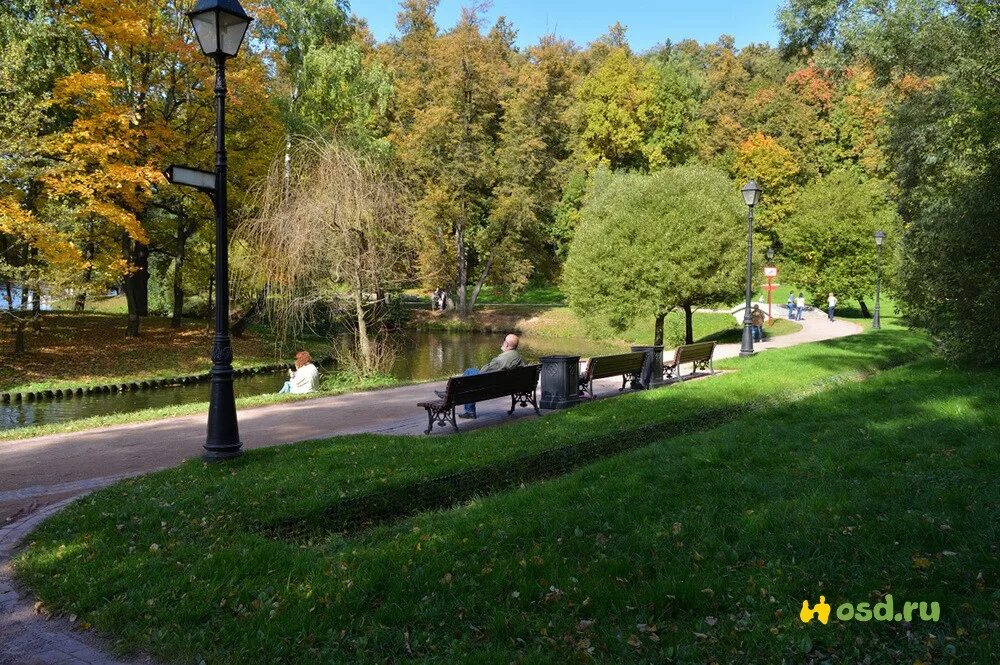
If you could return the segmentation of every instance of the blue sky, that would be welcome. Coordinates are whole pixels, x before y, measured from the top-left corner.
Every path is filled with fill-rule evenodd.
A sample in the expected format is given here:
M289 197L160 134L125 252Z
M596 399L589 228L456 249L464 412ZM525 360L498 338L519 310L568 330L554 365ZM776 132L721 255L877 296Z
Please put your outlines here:
M539 36L552 32L584 45L605 33L610 25L619 20L628 27L629 42L635 50L642 51L666 40L678 41L685 38L693 38L701 42L712 42L721 34L731 34L739 47L756 42L769 42L775 46L778 38L775 15L782 0L494 0L489 16L490 22L500 15L508 17L518 31L518 44L522 46L536 42ZM399 4L398 0L351 0L352 12L365 18L377 39L386 40L396 34L395 19ZM439 25L448 28L457 20L461 7L470 4L470 0L441 0L437 14Z

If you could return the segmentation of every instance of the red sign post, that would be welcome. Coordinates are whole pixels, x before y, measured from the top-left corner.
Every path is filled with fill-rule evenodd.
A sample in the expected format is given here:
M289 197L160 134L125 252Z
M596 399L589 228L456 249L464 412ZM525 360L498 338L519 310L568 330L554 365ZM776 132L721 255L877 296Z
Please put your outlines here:
M767 283L764 287L764 290L767 291L768 307L768 326L773 326L772 308L772 294L778 287L773 282L774 278L776 278L778 274L778 269L774 266L764 266L764 273L767 279Z

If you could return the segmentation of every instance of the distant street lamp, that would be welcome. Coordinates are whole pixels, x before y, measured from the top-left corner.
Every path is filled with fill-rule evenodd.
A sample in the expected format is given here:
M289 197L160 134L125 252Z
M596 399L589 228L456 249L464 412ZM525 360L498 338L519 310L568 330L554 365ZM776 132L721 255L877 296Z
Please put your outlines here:
M881 251L883 242L885 238L885 233L880 230L875 232L874 237L877 249L877 272L876 287L874 315L872 325L872 329L880 329L880 290L881 268Z
M229 303L227 201L227 159L225 143L225 105L226 89L225 68L226 60L237 55L252 20L237 0L199 0L188 15L203 55L214 59L216 68L215 96L216 108L216 164L213 185L210 190L213 197L216 218L215 313L215 332L211 352L211 386L207 436L202 458L210 461L227 459L239 456L241 451L233 384L232 351L229 330ZM191 175L186 180L197 179L193 169L175 169L173 175ZM202 191L210 191L201 182ZM182 182L192 186L197 186L190 182Z
M742 341L740 352L740 356L749 356L754 354L751 311L752 289L751 283L752 277L752 256L753 246L752 239L754 206L759 202L762 190L755 181L751 180L741 190L745 202L748 207L748 248L746 272L746 294Z

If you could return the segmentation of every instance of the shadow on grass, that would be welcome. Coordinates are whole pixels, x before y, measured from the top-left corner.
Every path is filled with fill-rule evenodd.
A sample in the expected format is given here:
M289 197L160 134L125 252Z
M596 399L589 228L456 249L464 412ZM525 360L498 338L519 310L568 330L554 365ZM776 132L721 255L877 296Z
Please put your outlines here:
M714 428L752 411L765 418L776 405L764 389L753 399L720 401L718 393L695 386L684 395L684 412L664 413L661 420L629 415L629 410L642 412L670 386L636 396L637 400L612 399L581 405L570 411L548 417L573 422L568 431L580 433L572 443L546 448L532 453L482 460L489 463L476 466L473 458L465 458L457 469L411 482L390 482L389 486L324 505L312 505L312 510L247 527L276 538L312 539L324 533L351 534L381 524L393 522L423 511L450 507L476 496L489 495L525 483L566 474L587 463L643 446L663 436ZM802 388L803 394L809 395L846 381L857 381L858 373L837 374L845 365L845 353L851 354L851 365L867 375L884 366L895 366L913 357L905 342L910 335L904 331L890 330L865 336L834 340L814 348L811 353L803 354L800 367L792 366L790 372L821 369L824 377ZM456 435L452 438L487 436L519 440L516 429L536 429L531 423L515 423L500 430ZM768 358L762 356L738 361L748 382L769 370ZM608 417L621 417L620 424L608 428ZM786 398L794 402L798 397L789 394ZM616 415L611 412L617 405L620 410Z

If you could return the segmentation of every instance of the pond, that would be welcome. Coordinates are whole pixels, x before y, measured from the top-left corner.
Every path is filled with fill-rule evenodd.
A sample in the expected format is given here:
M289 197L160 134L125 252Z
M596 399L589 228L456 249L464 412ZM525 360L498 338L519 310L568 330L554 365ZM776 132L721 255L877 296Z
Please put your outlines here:
M104 416L208 401L210 384L206 382L131 392L89 395L38 401L0 404L0 431L28 426L59 423L96 416ZM502 335L460 332L407 331L396 338L399 345L392 375L400 380L424 380L445 377L461 373L465 368L482 366L500 352ZM574 338L556 339L533 339L525 337L519 350L530 363L544 355L570 353L584 356L620 352L623 347ZM236 398L276 393L286 378L283 372L240 377L235 380Z

